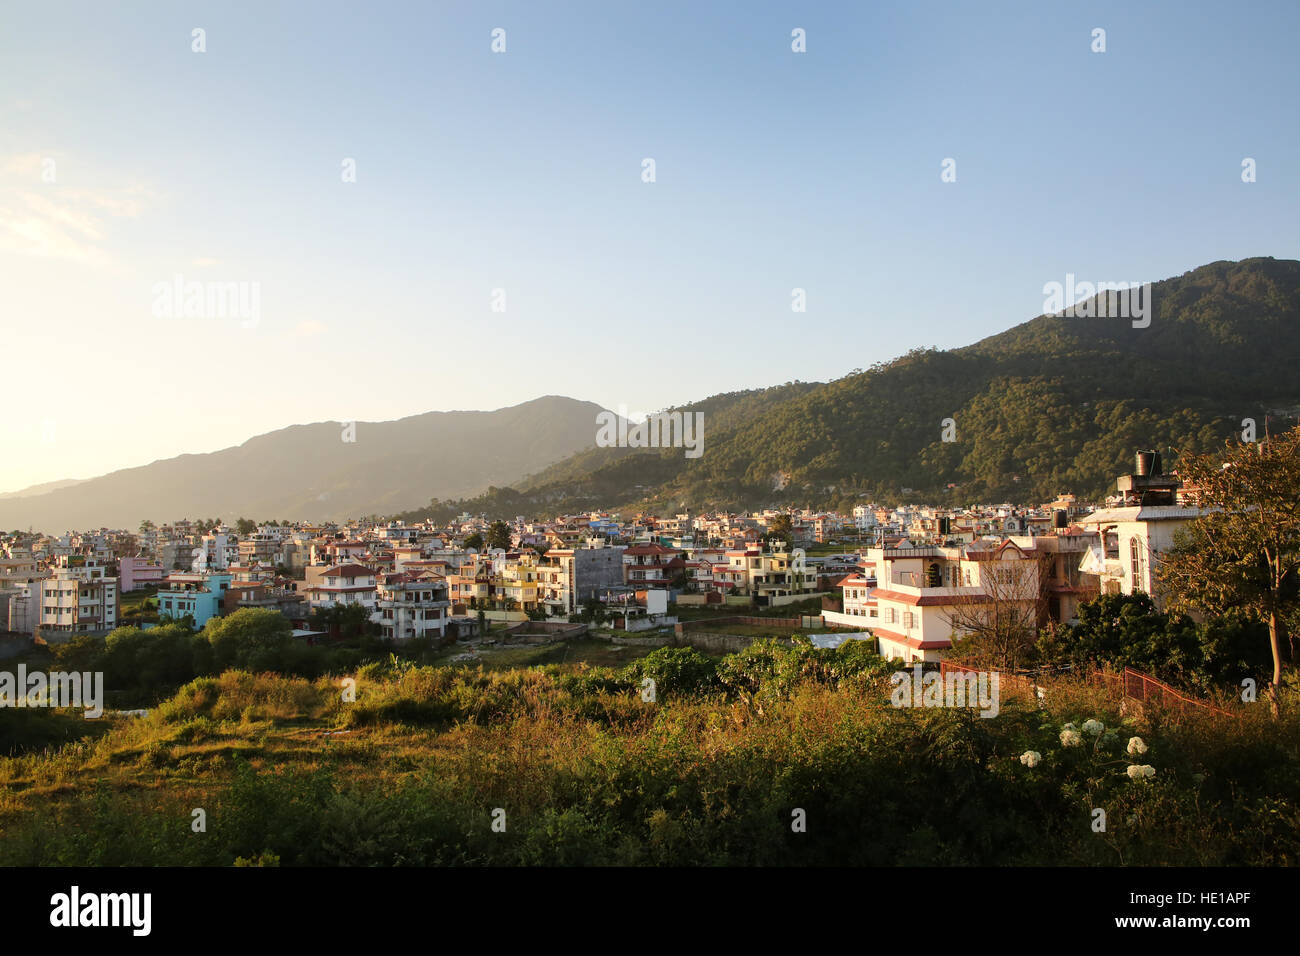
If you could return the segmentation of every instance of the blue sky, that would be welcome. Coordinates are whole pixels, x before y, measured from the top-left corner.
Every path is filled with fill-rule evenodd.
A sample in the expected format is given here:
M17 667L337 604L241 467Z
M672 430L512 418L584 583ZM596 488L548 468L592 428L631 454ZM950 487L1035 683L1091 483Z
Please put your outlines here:
M1152 281L1219 259L1300 256L1300 138L1295 121L1300 3L1114 3L530 3L7 3L0 15L0 310L11 411L0 420L0 491L224 447L293 422L389 419L436 409L495 408L554 393L645 411L733 389L833 378L921 346L963 346L1043 312L1043 284L1066 279ZM160 317L151 312L155 284L184 281L259 283L260 320ZM1258 182L1241 182L1242 158L1257 160ZM807 313L791 312L792 288L806 289ZM957 182L940 182L941 162L956 159ZM791 52L793 28L806 30L807 53ZM507 312L491 311L492 289L506 289ZM1091 52L1093 28L1106 29L1106 53ZM490 51L495 27L506 29L506 53ZM206 53L191 51L193 28L206 30ZM656 160L656 182L641 182L644 157ZM341 163L356 159L356 183L342 182Z

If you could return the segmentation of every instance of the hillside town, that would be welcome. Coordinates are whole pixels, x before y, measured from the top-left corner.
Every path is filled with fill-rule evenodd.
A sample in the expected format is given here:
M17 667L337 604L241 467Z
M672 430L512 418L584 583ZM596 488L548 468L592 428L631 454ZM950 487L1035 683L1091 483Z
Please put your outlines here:
M13 532L4 535L0 569L0 625L14 654L33 643L58 644L77 634L104 635L123 624L186 620L196 628L245 608L275 609L291 621L296 635L309 642L333 636L319 624L332 609L362 608L377 637L398 644L418 639L441 643L480 634L488 622L575 621L596 616L617 631L649 632L676 624L679 607L730 613L820 601L817 626L873 642L880 655L916 663L938 661L966 631L965 609L999 603L1020 608L1032 624L1070 623L1080 604L1100 594L1145 592L1160 601L1153 572L1178 530L1201 513L1177 476L1162 474L1159 453L1138 452L1132 474L1118 477L1116 494L1095 506L1063 493L1054 501L1032 505L996 504L959 509L861 504L850 515L802 510L661 517L594 512L538 521L519 516L507 522L463 513L447 524L353 521L345 525L178 520L159 526L145 520L137 530L99 528L53 535ZM143 592L157 604L152 619L126 620L122 605Z

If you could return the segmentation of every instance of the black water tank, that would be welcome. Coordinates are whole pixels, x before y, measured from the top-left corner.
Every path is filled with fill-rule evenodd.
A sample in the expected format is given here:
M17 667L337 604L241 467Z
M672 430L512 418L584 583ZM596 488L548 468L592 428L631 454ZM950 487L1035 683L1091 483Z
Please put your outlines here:
M1054 527L1061 529L1068 527L1068 514L1066 510L1057 508L1054 512Z
M1152 451L1138 451L1136 454L1136 467L1135 474L1138 476L1148 476L1154 474L1153 470L1153 466L1157 457L1156 453Z

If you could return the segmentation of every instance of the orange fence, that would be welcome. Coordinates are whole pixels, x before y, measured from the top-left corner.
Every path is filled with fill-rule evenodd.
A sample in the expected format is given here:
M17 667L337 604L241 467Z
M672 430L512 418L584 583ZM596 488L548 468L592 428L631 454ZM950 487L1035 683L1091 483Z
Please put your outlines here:
M1126 666L1122 673L1097 668L1088 674L1090 682L1102 684L1116 694L1145 703L1152 703L1167 709L1183 713L1200 711L1234 717L1238 715L1205 701L1190 697L1158 679Z
M1202 712L1234 717L1239 715L1203 700L1194 698L1149 675L1126 666L1122 673L1098 668L1082 671L1082 676L1089 682L1102 685L1116 695L1181 713L1193 713ZM1037 694L1037 680L1043 677L1070 673L1073 669L1067 666L1062 668L1028 669L1013 671L1000 671L1000 681ZM980 673L977 668L945 660L940 660L940 673L945 676L949 673Z

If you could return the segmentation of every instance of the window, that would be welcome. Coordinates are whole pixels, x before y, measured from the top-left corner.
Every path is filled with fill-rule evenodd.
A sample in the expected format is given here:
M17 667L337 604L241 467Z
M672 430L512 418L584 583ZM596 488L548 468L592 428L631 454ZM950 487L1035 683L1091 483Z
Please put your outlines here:
M914 613L909 611L904 613L903 618L904 628L911 630L915 625L915 617Z
M1130 541L1130 559L1132 584L1135 589L1141 589L1143 581L1143 540L1135 535Z

